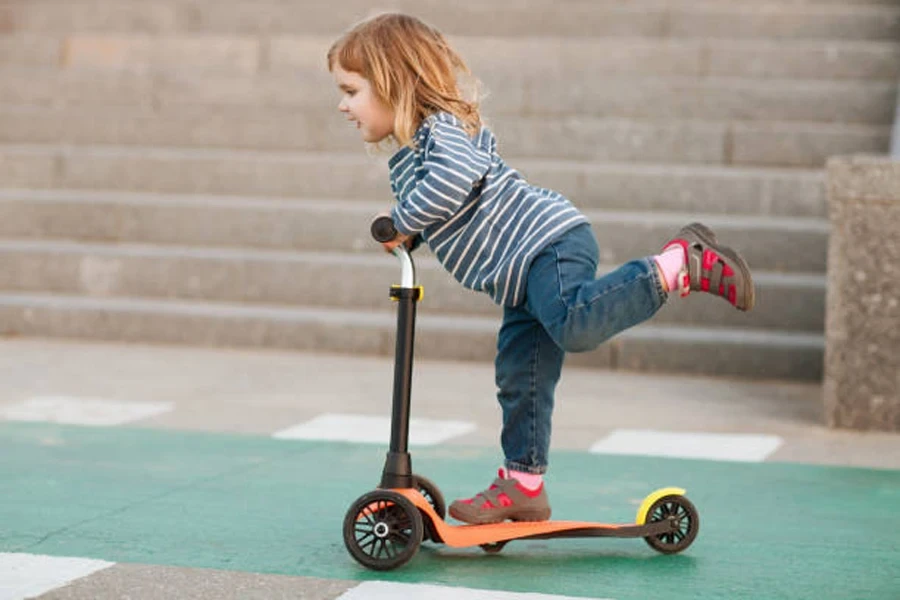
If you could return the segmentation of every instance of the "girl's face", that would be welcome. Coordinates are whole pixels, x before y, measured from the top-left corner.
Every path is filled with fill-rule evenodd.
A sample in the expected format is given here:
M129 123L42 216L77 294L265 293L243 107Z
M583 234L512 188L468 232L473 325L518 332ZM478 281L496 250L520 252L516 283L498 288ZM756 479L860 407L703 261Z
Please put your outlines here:
M336 83L343 94L338 109L345 114L348 120L355 123L365 142L376 143L381 141L393 133L395 116L393 110L381 102L375 95L371 87L370 82L358 73L344 70L339 64L335 64L332 71Z

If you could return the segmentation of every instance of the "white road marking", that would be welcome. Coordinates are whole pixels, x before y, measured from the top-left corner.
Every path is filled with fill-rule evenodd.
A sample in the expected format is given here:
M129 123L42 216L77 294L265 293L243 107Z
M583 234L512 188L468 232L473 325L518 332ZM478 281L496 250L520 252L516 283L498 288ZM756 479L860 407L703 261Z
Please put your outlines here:
M783 443L781 437L770 435L666 432L646 430L633 430L621 429L613 431L610 435L591 446L590 452L601 454L658 456L665 457L702 459L743 462L762 462Z
M31 398L25 401L0 408L0 418L13 421L50 422L65 424L99 426L111 426L124 424L171 411L174 405L168 402L129 402L105 399L64 396L43 396Z
M336 600L419 600L425 598L429 600L590 600L585 598L533 593L522 593L440 586L425 584L412 584L388 582L368 581L345 592Z
M80 558L56 557L17 553L0 553L0 600L21 600L38 596L116 564L104 561Z
M273 437L279 439L292 439L338 441L385 444L389 444L391 423L389 417L329 413L321 415L311 420L275 433ZM412 418L410 423L409 446L426 446L438 444L473 431L477 428L474 423L461 421L418 419Z

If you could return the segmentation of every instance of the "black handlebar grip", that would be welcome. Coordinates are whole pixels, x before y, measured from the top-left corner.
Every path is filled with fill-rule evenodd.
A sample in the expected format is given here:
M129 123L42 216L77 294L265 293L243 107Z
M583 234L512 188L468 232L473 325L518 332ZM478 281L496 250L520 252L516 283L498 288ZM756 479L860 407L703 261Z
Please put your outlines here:
M376 218L371 225L371 233L374 239L378 242L383 243L392 241L397 237L398 233L390 217L382 215Z

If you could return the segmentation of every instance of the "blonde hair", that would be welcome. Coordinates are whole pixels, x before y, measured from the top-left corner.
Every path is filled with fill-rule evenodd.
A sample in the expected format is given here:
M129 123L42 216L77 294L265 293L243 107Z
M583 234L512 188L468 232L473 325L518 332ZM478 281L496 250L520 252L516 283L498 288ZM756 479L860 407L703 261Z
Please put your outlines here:
M376 16L357 25L340 37L328 51L327 57L329 72L338 64L344 70L358 73L369 81L377 98L395 112L394 137L401 145L410 145L419 126L426 117L437 112L449 112L459 119L470 136L476 135L482 126L477 99L465 100L459 86L458 77L471 77L471 72L462 59L450 46L442 34L415 17L394 13Z

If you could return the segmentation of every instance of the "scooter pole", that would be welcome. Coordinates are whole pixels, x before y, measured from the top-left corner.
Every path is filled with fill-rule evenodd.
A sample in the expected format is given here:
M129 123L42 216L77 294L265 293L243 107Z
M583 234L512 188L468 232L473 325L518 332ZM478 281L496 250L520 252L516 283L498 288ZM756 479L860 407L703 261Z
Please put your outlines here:
M380 488L415 488L408 445L416 306L417 301L421 298L421 288L416 286L414 264L405 244L398 244L392 252L401 262L401 285L391 287L390 297L398 302L394 376L390 447L385 461ZM372 222L371 231L375 240L382 243L396 239L397 232L389 216L379 216Z

